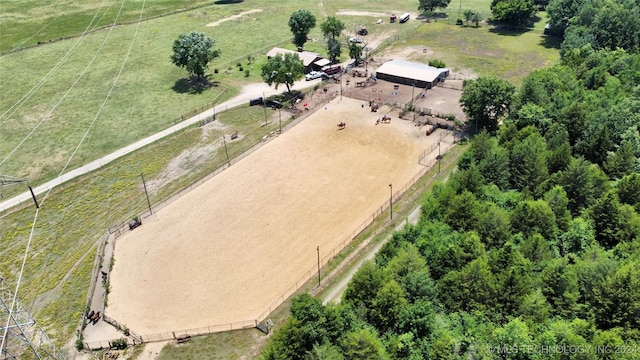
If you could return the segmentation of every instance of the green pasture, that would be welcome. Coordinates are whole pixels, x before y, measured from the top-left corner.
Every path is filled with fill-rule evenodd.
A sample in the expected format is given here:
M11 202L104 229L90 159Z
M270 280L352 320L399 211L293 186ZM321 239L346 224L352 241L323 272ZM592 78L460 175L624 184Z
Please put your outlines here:
M265 60L263 54L274 45L293 49L287 24L290 14L298 8L306 8L318 15L318 22L339 10L386 12L417 11L416 1L346 1L322 4L306 0L293 1L253 0L231 5L215 5L213 1L199 1L192 4L205 5L194 10L177 12L183 2L166 0L146 3L145 12L155 17L141 23L137 33L135 20L142 2L125 2L129 24L93 32L83 39L75 35L85 27L100 1L88 0L76 11L57 16L52 7L64 5L37 5L33 2L14 1L15 7L3 6L0 28L1 49L12 49L31 37L35 28L50 23L49 30L63 17L78 17L51 38L72 37L0 56L0 87L3 97L0 107L0 164L0 173L29 179L32 185L56 177L83 136L84 140L71 164L72 169L172 125L181 115L208 104L218 103L236 94L241 85L260 81L260 66ZM181 165L185 175L150 192L151 202L156 204L227 162L220 136L236 131L242 135L241 140L227 143L230 158L236 156L277 128L277 112L267 110L268 125L264 126L264 109L243 107L220 114L218 119L225 127L193 127L118 160L99 170L55 190L44 202L39 214L19 296L31 309L57 344L62 345L72 338L84 307L97 240L111 227L145 211L147 207L140 176L143 172L148 183L160 180L172 160L191 151L204 148L206 153ZM558 57L556 44L541 36L543 20L529 31L516 33L500 32L485 24L478 28L453 26L440 21L422 24L417 30L389 48L400 50L407 46L427 46L452 69L468 69L481 75L492 74L504 77L517 84L532 69L553 64ZM210 65L211 88L195 89L185 85L186 72L175 67L168 60L173 40L180 34L193 30L203 31L215 39L223 54ZM34 217L34 207L27 203L25 208L0 219L0 272L12 283L16 278ZM375 25L376 16L339 16L349 28L366 24L371 34L391 34L401 28L398 24ZM314 39L304 49L326 54L320 33L316 27L309 36ZM264 10L214 27L205 27L208 23L256 8ZM132 51L107 102L103 103L133 41ZM8 24L24 26L12 41L4 31ZM488 1L464 1L463 10L475 6L488 8ZM55 71L30 96L30 91L55 67ZM3 160L37 126L36 130L8 159ZM70 49L74 49L66 60L57 66ZM25 97L24 105L11 107ZM344 60L349 50L343 49Z
M117 19L117 24L125 24L135 22L140 18L141 2L137 1L93 0L88 0L80 2L66 2L14 0L3 2L0 18L0 54L4 54L43 43L62 39L81 34L86 31L94 31L109 26ZM188 8L195 8L215 3L214 1L192 0L186 6L184 1L176 0L155 0L146 4L142 16L144 20L173 13Z
M549 67L559 60L559 43L557 39L548 37L543 35L544 22L540 21L536 23L534 28L524 31L518 31L500 30L490 25L482 24L478 27L470 26L457 26L438 21L425 24L421 26L407 38L394 44L389 51L400 50L408 46L419 48L425 47L434 52L429 58L443 60L448 68L465 73L473 72L479 75L494 75L507 80L516 85L520 85L522 81L533 69ZM422 53L416 52L415 59L422 59Z

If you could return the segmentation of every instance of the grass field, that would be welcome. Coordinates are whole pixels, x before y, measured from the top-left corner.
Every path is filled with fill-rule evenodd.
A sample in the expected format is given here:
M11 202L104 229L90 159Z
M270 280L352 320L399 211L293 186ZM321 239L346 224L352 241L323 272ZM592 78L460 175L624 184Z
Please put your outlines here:
M285 44L290 37L286 21L292 11L307 7L320 18L341 9L349 9L381 12L403 10L416 11L415 1L366 1L343 1L318 7L318 3L306 0L291 2L254 0L232 5L213 5L212 1L192 2L209 6L143 22L135 39L133 51L115 88L72 165L77 166L170 125L180 114L210 102L232 96L242 84L259 80L259 59L255 62L249 78L236 69L236 61L247 67L246 55L259 53L271 46ZM91 264L94 259L94 243L108 227L146 208L141 185L140 172L149 182L161 175L174 158L195 145L201 147L218 141L221 132L212 131L206 139L201 128L191 128L175 136L143 149L58 190L48 198L39 218L20 293L24 303L30 305L56 343L62 344L71 338L83 310ZM108 37L109 28L89 34L66 61L14 114L0 116L0 162L44 118L43 123L29 140L0 167L0 173L29 178L34 184L56 175L96 115L133 39L136 24L116 27ZM483 74L498 74L518 83L531 69L552 64L557 57L556 45L539 37L543 23L538 23L535 29L524 33L500 33L485 25L478 29L450 26L439 22L424 25L397 47L425 44L426 40L448 66ZM51 7L34 7L25 12L27 1L16 1L13 9L3 3L0 48L9 50L80 33L89 22L99 1L84 1L80 12L57 12ZM0 60L0 90L3 94L0 114L4 114L54 67L81 38L73 38L1 55ZM221 71L211 79L219 82L218 86L201 92L185 92L182 80L187 74L168 62L171 44L178 34L194 29L204 31L215 39L223 52L210 66ZM10 281L15 279L33 219L33 209L29 207L0 219L0 271ZM220 121L249 135L244 143L234 143L229 148L231 157L275 127L261 128L262 109L244 109L227 113ZM185 164L185 176L152 194L152 202L157 202L225 162L222 151L219 147L206 162ZM182 1L159 1L145 7L145 13L157 15L178 10ZM206 23L254 8L262 8L263 12L215 27L205 27ZM138 19L141 2L127 2L127 23ZM55 109L51 110L97 53L87 72ZM349 26L376 20L370 17L344 17ZM465 1L461 9L487 7L489 2ZM34 39L35 30L46 25L52 35ZM322 51L320 43L308 45L309 50ZM63 16L77 16L70 20L55 26ZM385 32L385 27L370 27L370 32ZM319 38L319 30L315 28L310 37ZM100 54L95 50L107 39ZM447 11L457 11L454 3ZM4 31L10 27L16 34Z
M558 49L559 45L558 39L546 37L542 34L544 26L543 22L536 23L535 27L527 31L520 31L498 30L488 24L482 24L478 27L457 26L438 21L423 25L407 38L394 44L387 52L392 53L401 51L407 47L425 47L434 52L431 57L444 61L447 66L457 72L472 73L479 75L494 75L510 81L515 85L519 85L532 69L548 67L556 63L559 59Z
M80 3L74 2L62 2L15 0L3 2L0 17L0 55L6 53L48 42L79 35L88 30L93 31L109 26L117 19L117 24L125 24L137 21L140 16L140 2L134 2L107 0L87 0ZM148 4L142 18L147 19L179 11L187 7L182 0L154 0L152 5ZM213 3L213 1L193 0L188 3L188 8L195 8Z
M270 0L266 1L247 1L232 5L211 5L167 16L153 18L138 24L133 21L142 9L142 2L125 2L126 8L121 17L128 25L104 29L87 34L3 55L0 59L0 87L4 100L0 105L0 138L8 140L0 142L0 167L3 173L27 179L36 185L57 176L77 144L85 138L70 166L74 168L173 124L181 114L213 101L219 102L235 95L239 86L256 81L261 82L260 67L266 59L261 55L274 45L289 45L291 34L287 24L289 15L298 8L307 7L316 13L320 23L323 12L331 13L332 9L318 9L316 2L307 1L285 2ZM172 44L178 35L192 30L202 31L216 40L216 47L222 49L222 55L210 64L210 79L215 86L199 91L186 87L186 72L172 65L169 60ZM62 17L82 16L80 19L69 19L68 23L88 23L87 14L97 10L98 1L90 1L80 9L75 9ZM61 18L47 18L53 12L53 5L29 8L34 18L58 22ZM253 9L263 10L233 21L227 21L215 27L207 27L207 23ZM9 7L2 12L8 20L2 25L27 21L23 15L11 14L20 7ZM31 34L24 28L23 37L15 40L3 39L2 44L24 43ZM309 50L325 53L322 41L309 43ZM178 2L160 2L160 10L168 11L170 3L177 7ZM144 8L143 15L160 13L154 6ZM97 14L102 19L114 19L106 9ZM78 34L70 24L68 28L58 30L69 35ZM341 6L357 8L358 1L344 1ZM319 26L309 35L317 40L321 38ZM385 4L381 11L390 8L383 1L375 1L370 5ZM348 18L344 20L349 26L361 20ZM238 62L249 72L249 78L237 66ZM24 27L35 28L39 22L33 21ZM247 55L253 56L256 60L249 65Z

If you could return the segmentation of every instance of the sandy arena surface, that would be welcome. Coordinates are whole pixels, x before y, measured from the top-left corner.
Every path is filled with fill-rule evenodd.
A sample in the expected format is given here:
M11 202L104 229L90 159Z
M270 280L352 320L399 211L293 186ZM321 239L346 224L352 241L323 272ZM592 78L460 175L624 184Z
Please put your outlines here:
M366 102L345 98L335 100L291 129L204 184L165 207L138 228L117 239L107 314L141 335L174 331L255 319L309 272L314 276L317 263L316 247L320 246L321 259L343 243L364 222L371 221L372 213L388 202L391 182L395 191L406 184L424 168L418 164L418 156L437 141L439 133L427 137L422 129L405 120L398 119L394 111L389 113L393 119L390 124L375 125L376 120L385 112L371 113ZM346 122L345 130L336 130L338 121Z

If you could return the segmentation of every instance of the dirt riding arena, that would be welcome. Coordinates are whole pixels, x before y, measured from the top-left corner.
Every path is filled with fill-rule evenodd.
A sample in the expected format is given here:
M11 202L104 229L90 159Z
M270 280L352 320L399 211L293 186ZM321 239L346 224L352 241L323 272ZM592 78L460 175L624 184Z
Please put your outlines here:
M389 201L391 183L395 193L425 168L417 162L421 153L432 148L438 140L449 133L441 129L426 137L424 128L415 126L411 121L401 120L384 105L377 113L370 112L367 102L345 98L335 99L300 123L191 192L177 199L145 221L143 225L119 238L115 248L115 262L111 275L107 314L141 335L197 328L240 321L257 319L291 288L300 285L311 272L314 277L319 247L320 258L324 258L343 245L357 228L372 220L372 214ZM376 120L388 112L392 122L376 124ZM452 136L443 138L442 151L451 146ZM345 129L337 130L339 122L345 122ZM431 155L437 155L437 146Z

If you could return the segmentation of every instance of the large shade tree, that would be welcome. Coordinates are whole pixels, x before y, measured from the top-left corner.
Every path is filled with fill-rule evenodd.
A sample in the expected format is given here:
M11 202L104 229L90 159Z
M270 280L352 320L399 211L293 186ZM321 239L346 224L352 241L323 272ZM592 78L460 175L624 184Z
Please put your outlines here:
M279 84L285 84L289 93L291 91L290 86L293 85L295 81L301 79L304 75L304 66L298 55L294 53L289 53L285 54L277 54L269 59L263 66L261 73L263 80L269 85L275 84L276 90Z
M323 35L326 38L330 38L334 39L340 36L340 34L345 28L345 24L334 16L328 16L325 21L321 23L320 27Z
M491 5L491 9L493 16L493 20L507 25L520 27L525 26L529 26L532 22L538 9L531 0L494 0Z
M173 53L170 58L173 64L188 71L190 76L196 76L199 80L203 77L210 61L220 55L220 49L212 49L215 41L210 37L201 32L192 31L186 34L182 34L173 42Z
M289 20L289 25L290 29L294 36L293 42L296 46L301 47L306 43L307 36L311 29L315 27L316 23L316 19L314 15L308 10L301 9L294 12L291 16Z
M507 81L491 76L487 77L480 77L475 80L465 80L464 82L462 95L460 99L463 109L471 121L471 129L474 131L479 131L485 128L490 131L496 131L500 117L507 113L515 91L515 87Z
M451 0L419 0L419 4L418 9L422 11L427 11L431 12L435 10L437 8L446 8L449 4Z

